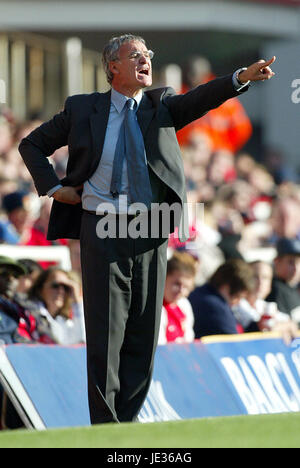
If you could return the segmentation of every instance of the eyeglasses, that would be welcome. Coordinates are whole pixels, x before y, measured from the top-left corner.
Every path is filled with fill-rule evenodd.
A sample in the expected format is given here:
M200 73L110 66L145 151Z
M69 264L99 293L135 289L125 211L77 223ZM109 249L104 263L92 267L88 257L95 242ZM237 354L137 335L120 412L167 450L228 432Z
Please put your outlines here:
M64 288L65 293L70 293L71 291L71 290L70 286L67 285L62 283L54 282L52 283L51 283L50 287L55 290L58 290L60 288Z
M141 52L137 51L133 52L129 55L129 58L132 59L138 60L142 57L146 57L148 59L152 60L154 56L154 52L151 50L146 50L148 51Z

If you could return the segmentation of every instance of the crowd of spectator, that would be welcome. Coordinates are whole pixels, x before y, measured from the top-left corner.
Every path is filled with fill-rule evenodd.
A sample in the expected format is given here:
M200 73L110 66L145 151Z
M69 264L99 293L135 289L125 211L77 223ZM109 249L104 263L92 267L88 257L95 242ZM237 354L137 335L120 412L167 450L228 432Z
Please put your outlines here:
M207 335L279 330L288 342L297 332L300 322L300 188L297 170L290 171L277 153L268 153L261 165L262 155L249 154L242 149L252 135L252 125L239 100L235 98L188 127L178 137L182 152L188 191L188 201L196 208L190 221L190 240L182 245L174 234L169 237L169 258L159 344L189 342ZM6 256L0 257L0 343L31 343L72 344L85 342L80 270L80 242L62 239L56 242L47 241L47 230L52 200L46 197L39 198L17 149L21 139L41 122L35 120L20 124L15 121L11 113L4 108L0 117L0 243L4 245L41 246L62 245L69 249L73 271L64 271L52 262L36 262L27 258L16 261ZM194 59L183 91L212 78L212 73L207 62ZM65 147L56 151L51 158L59 178L64 176L69 151ZM255 248L262 254L251 262L247 261L247 254ZM272 258L264 256L266 250L276 253Z
M251 137L252 125L239 99L232 99L199 120L194 122L178 133L178 140L181 146L188 190L188 200L193 207L189 242L183 247L174 235L170 237L171 252L184 251L197 260L194 287L184 297L188 298L193 310L193 321L181 319L178 311L179 301L174 301L178 308L173 312L168 308L169 322L172 329L177 315L177 327L180 320L183 328L189 323L196 339L206 335L278 330L287 342L296 334L300 323L300 191L298 168L291 171L286 161L275 151L257 155L250 154L243 149ZM187 67L183 92L214 77L209 62L202 57L194 58ZM182 341L183 336L192 337L191 331L180 330L177 341ZM248 261L249 252L256 252L255 257Z
M269 265L261 257L262 262L253 265L252 269L268 271L274 278L268 295L260 300L272 301L281 313L289 315L295 322L300 322L299 310L300 256L300 189L297 171L287 171L288 167L274 152L265 157L265 164L257 163L258 158L243 151L243 147L251 137L252 125L240 101L235 97L178 133L178 140L181 147L188 191L188 200L195 208L191 222L191 239L186 245L181 244L174 235L170 237L169 247L172 255L177 251L185 250L185 254L196 260L192 298L198 292L212 287L211 279L218 269L232 259L245 260L250 249L278 247L278 254L273 265ZM63 245L69 249L73 269L80 283L80 253L79 242L62 239L55 242L47 240L47 229L52 201L49 197L38 198L32 180L19 155L18 148L19 141L41 122L37 120L18 123L8 109L2 109L0 120L0 244L40 246ZM185 72L181 93L214 77L209 61L202 57L192 57ZM62 179L65 174L68 154L67 148L63 147L55 152L51 159L57 173ZM188 267L179 266L181 260L177 259L175 273L171 264L166 283L166 297L171 295L173 277L179 276L177 283L189 276L183 270ZM32 275L37 279L37 268L41 268L41 273L54 265L50 262L40 262L34 266L27 264L28 275L21 277L19 286L25 295L25 279ZM257 303L246 306L244 297L236 308L235 317L242 317L240 325L245 331L250 324L244 322L246 313L243 309L257 309ZM166 329L166 317L171 315L168 311L168 299L165 298L162 323ZM180 294L180 301L187 300L188 294ZM190 328L197 327L198 316L193 326L189 318ZM198 329L196 337L203 335ZM187 332L188 340L193 334ZM221 332L226 333L226 326Z

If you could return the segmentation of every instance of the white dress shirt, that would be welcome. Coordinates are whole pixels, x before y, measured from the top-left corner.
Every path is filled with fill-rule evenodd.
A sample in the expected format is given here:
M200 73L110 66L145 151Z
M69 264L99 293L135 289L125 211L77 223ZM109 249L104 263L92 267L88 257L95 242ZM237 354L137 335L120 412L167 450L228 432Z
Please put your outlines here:
M84 185L82 199L83 209L91 211L96 211L100 204L103 204L103 212L107 211L115 213L122 212L127 212L130 202L126 158L124 161L122 177L121 192L119 198L113 198L110 192L110 188L112 176L114 158L116 146L121 126L123 122L126 110L125 105L128 97L118 92L112 88L111 95L111 102L110 111L101 159L97 169L90 179ZM141 90L135 98L138 107L143 95ZM97 211L101 213L101 209Z

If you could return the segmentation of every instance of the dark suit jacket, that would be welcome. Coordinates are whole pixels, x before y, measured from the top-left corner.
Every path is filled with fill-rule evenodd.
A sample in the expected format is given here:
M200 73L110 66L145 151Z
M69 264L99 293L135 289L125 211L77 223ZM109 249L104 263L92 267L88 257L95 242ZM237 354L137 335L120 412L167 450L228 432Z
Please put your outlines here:
M33 178L39 196L46 195L49 190L60 183L65 186L78 186L87 181L97 169L101 157L109 114L111 101L111 92L70 96L66 101L64 110L35 130L20 143L19 150L24 161ZM183 206L186 200L185 180L181 155L175 132L229 99L240 94L234 89L231 74L200 86L184 95L176 95L171 88L156 89L145 92L137 113L137 117L144 139L149 168L157 177L158 182L164 184L167 188L166 203L180 202ZM51 214L48 233L48 240L63 238L79 238L80 232L82 209L81 204L73 206L54 201ZM58 148L68 144L69 156L65 180L59 180L47 158Z

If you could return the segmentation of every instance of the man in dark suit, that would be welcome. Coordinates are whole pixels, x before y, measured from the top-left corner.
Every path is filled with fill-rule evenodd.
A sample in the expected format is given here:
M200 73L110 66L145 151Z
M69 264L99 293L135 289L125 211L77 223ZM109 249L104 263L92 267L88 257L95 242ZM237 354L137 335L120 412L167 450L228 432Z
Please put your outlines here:
M138 237L129 235L129 227L136 219L136 213L131 210L132 203L146 206L143 222L147 221L155 206L176 204L183 208L183 221L186 197L184 172L179 148L176 137L176 131L248 88L249 82L271 78L273 74L269 66L275 59L263 61L197 88L184 95L176 95L169 87L142 92L152 84L152 52L148 50L142 37L124 35L110 40L103 52L103 61L108 80L112 87L108 93L73 96L67 99L64 110L37 129L20 143L20 152L33 178L39 195L53 196L54 200L49 226L48 239L80 238L86 327L89 404L92 423L132 421L136 419L149 389L158 335L166 272L167 235L164 231L154 236L150 233L151 219L148 228L148 235ZM69 158L66 178L60 182L47 159L57 148L69 144ZM127 236L116 234L124 223L122 212L126 214ZM171 224L171 231L181 222L178 216ZM107 237L103 227L109 215Z

